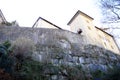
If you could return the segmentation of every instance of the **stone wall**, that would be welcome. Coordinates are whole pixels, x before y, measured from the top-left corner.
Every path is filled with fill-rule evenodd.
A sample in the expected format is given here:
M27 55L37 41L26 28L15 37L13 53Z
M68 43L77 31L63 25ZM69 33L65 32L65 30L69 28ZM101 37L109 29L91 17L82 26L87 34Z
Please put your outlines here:
M11 26L0 26L0 42L2 42L6 40L14 41L15 40L19 37L24 37L29 38L35 41L36 42L40 42L41 38L43 41L40 43L45 43L46 40L46 42L48 41L49 43L50 39L52 41L55 39L60 38L60 39L64 38L68 39L71 43L80 43L77 45L82 45L84 44L80 42L83 42L84 38L78 34L75 34L71 32L63 30L56 29L52 29L38 28L21 27Z
M67 31L57 29L53 29L35 28L22 27L6 26L0 26L0 42L4 42L6 40L14 41L15 40L18 38L23 37L28 38L32 40L33 40L36 45L36 52L35 50L33 55L32 55L34 60L41 61L50 62L56 65L62 64L75 65L80 65L84 68L83 69L90 71L88 70L97 70L95 69L106 71L108 67L111 67L115 65L119 65L120 63L120 56L110 51L99 47L94 45L85 45L84 41L84 37L78 34L77 34Z

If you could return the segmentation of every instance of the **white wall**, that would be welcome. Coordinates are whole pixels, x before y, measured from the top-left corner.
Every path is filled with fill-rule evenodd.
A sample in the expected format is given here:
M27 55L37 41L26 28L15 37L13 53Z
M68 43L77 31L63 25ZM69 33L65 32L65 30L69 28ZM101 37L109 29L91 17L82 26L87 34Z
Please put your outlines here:
M37 28L49 28L58 29L56 27L49 23L41 19L39 19L39 20L35 25L34 27Z
M114 41L112 37L105 33L101 31L96 29L92 22L93 20L85 16L79 14L70 24L69 23L71 31L77 33L77 31L80 29L78 28L82 29L82 33L78 35L80 35L83 36L84 40L84 42L82 43L86 44L90 44L97 45L97 46L105 48L112 51L116 53L120 53L119 52L118 48ZM104 39L110 40L109 44L108 42L106 42L106 46L105 46L104 42L105 44L104 40L105 41ZM102 38L100 37L99 36L99 35L103 37Z

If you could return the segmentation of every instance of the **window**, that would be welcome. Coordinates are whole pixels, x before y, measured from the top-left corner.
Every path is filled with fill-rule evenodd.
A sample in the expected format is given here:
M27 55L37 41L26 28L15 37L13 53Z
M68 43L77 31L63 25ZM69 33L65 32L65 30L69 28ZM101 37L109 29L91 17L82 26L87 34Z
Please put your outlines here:
M103 41L106 43L109 41L104 37L103 36Z
M106 45L106 43L104 42L105 47Z
M88 29L91 30L91 28L92 27L88 26Z
M109 42L110 42L109 38L108 41Z
M103 38L104 46L107 47L108 42L106 38L104 36Z
M111 48L114 49L114 48L111 44Z
M83 33L82 32L82 29L80 29L76 32L79 34Z
M88 22L90 21L86 20L87 23L90 23Z
M101 35L97 35L101 38L102 38Z

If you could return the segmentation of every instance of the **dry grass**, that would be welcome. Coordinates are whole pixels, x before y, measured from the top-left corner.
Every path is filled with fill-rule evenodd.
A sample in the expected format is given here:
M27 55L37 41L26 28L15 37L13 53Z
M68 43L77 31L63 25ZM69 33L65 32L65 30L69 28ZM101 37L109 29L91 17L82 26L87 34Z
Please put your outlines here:
M32 56L31 55L35 49L35 45L33 41L31 39L23 37L20 37L14 41L13 44L13 51L15 52L12 52L16 55L20 55L26 57Z

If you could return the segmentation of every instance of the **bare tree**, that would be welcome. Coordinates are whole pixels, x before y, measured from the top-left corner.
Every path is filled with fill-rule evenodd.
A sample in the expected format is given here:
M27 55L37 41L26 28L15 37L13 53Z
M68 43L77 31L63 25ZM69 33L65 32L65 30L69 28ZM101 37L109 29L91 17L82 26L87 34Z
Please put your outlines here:
M120 20L120 0L100 0L100 7L103 15L105 19L104 18L104 22L109 21L115 21Z
M120 34L119 36L120 32L120 0L99 0L100 2L100 6L99 6L101 10L101 12L103 15L102 19L101 20L101 21L103 25L103 30L113 35L115 39L119 45L120 48Z

